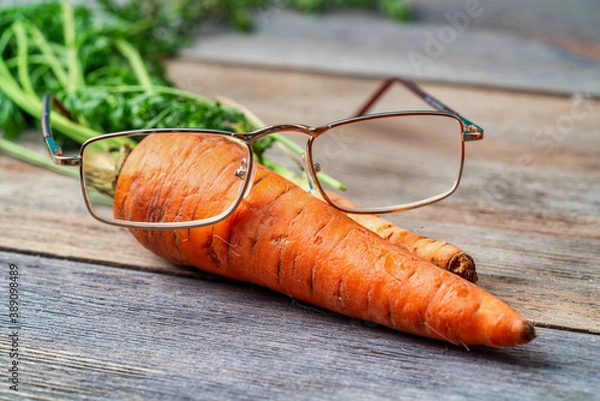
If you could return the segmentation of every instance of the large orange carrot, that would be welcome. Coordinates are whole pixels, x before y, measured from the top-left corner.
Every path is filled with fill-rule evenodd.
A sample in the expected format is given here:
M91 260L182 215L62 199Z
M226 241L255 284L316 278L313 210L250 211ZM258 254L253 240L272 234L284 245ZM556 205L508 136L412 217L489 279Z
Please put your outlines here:
M420 235L400 227L377 215L351 214L347 215L358 223L372 231L391 243L405 248L416 255L442 268L458 275L470 281L476 283L478 278L473 258L461 249L447 242ZM355 205L350 201L334 193L328 194L338 204L352 207Z
M254 185L249 195L229 218L212 226L176 231L132 230L133 235L147 248L173 263L197 266L206 271L234 279L255 283L336 312L385 325L406 332L463 345L482 344L493 346L510 346L530 341L536 335L533 326L509 306L477 286L426 261L386 241L280 176L258 165ZM193 218L224 201L227 196L215 196L220 174L228 174L228 167L241 157L228 141L207 141L195 136L157 136L146 137L133 151L123 165L116 188L114 209L116 218L130 216L157 221L182 216ZM208 147L212 150L211 162L195 157Z

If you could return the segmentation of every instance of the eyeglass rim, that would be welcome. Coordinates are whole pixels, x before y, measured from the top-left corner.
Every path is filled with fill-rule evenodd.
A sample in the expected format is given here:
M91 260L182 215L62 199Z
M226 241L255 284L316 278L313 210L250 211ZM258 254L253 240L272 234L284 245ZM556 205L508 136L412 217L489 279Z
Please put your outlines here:
M191 129L167 129L156 129L134 130L106 134L91 138L85 141L81 146L79 153L79 157L81 161L79 165L79 179L85 206L92 217L101 222L115 226L136 229L142 229L167 230L193 228L215 224L225 219L233 213L248 194L255 175L254 160L251 145L250 143L230 132L217 130ZM102 216L95 211L90 200L84 170L85 165L84 158L85 151L90 145L107 139L129 137L144 135L154 135L175 134L207 134L224 137L236 140L241 145L243 145L247 153L247 165L248 173L243 178L242 184L235 202L228 206L224 211L217 215L206 219L177 222L144 222L116 219L108 219Z
M339 204L330 198L326 190L317 176L314 166L312 147L314 140L310 140L307 144L306 156L307 158L306 164L310 175L310 185L315 187L326 202L342 212L354 214L383 214L401 212L410 210L428 205L437 202L446 198L453 194L457 189L461 181L464 166L465 154L465 141L469 141L465 135L469 130L464 120L454 113L441 111L404 111L402 112L389 112L372 114L354 117L349 119L339 120L327 125L328 129L322 133L324 133L334 128L349 124L376 119L393 117L423 115L440 116L450 118L458 122L460 129L460 155L459 166L455 180L451 188L446 191L434 196L418 201L398 204L385 207L359 207L353 208Z

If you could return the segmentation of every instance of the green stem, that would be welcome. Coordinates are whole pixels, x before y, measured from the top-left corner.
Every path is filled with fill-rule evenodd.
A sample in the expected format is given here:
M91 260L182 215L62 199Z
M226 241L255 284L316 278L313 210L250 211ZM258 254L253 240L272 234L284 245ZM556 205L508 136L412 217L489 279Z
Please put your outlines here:
M273 138L287 147L292 150L299 155L303 154L305 149L294 142L288 138L282 135L278 134L272 134Z
M318 176L319 182L320 182L332 188L339 190L346 190L346 186L340 181L324 173L319 173L319 178Z
M42 54L43 59L46 64L50 66L54 74L64 88L68 86L69 80L67 74L56 56L55 52L40 30L35 26L31 24L27 24L26 26L31 36L34 43L35 43Z
M0 82L2 82L0 89L13 101L26 112L35 117L39 117L41 112L41 103L39 107L32 99L33 96L25 92L14 79L3 60L0 57Z
M78 143L82 143L91 138L96 136L101 135L101 133L82 125L76 123L57 113L53 113L51 117L52 124L64 134ZM39 108L41 112L41 102Z
M43 78L44 74L46 74L50 68L50 67L44 64L39 64L36 68L32 70L31 74L30 74L32 82L36 82ZM30 58L30 65L31 63L31 56ZM33 67L36 64L32 64Z
M263 156L261 162L261 164L292 182L306 190L308 189L308 183L307 179L296 174L290 170ZM329 176L321 173L319 176L319 181L335 189L344 190L345 186L340 182Z
M83 87L85 84L80 63L78 57L78 50L76 42L75 22L72 7L69 0L62 0L61 2L63 17L65 43L67 50L67 62L69 74L69 77L66 88L69 93L74 93L78 87Z
M273 134L274 139L279 142L299 155L304 154L304 149L300 146L288 138L282 135L278 134ZM333 188L340 190L345 190L346 188L344 184L340 181L324 173L320 173L318 178L320 182Z
M35 96L29 94L24 91L13 78L8 71L4 63L0 58L0 81L2 85L0 88L6 95L22 109L33 117L39 119L41 116L42 105L40 100ZM100 135L100 133L85 126L72 122L60 114L54 113L52 116L52 122L54 126L70 138L80 143L92 137Z
M128 42L122 39L119 39L115 42L120 52L127 58L138 80L147 93L154 93L154 87L152 83L148 72L138 51Z
M152 86L153 91L158 94L168 94L194 100L200 103L215 103L215 101L205 97L173 87L161 86ZM148 90L147 87L139 85L131 85L127 86L123 85L115 86L108 86L96 85L94 86L87 86L85 90L92 90L105 91L115 93L144 92Z
M59 166L53 163L47 156L43 156L37 153L27 149L8 140L0 137L0 150L13 157L46 169L74 178L78 178L79 174L77 170L66 167Z
M2 55L11 38L11 35L13 35L13 31L11 29L7 29L0 37L0 56Z
M28 58L29 48L27 36L22 23L21 22L17 22L12 25L17 45L17 68L18 76L24 91L31 95L36 95L30 80L28 68Z
M0 82L2 82L0 89L22 109L33 117L37 119L41 118L41 111L42 107L41 102L35 93L31 93L21 87L13 77L4 61L0 57ZM98 132L88 127L71 121L60 114L54 113L52 116L52 122L55 127L72 139L80 143L92 137L100 135Z
M30 55L32 54L28 55L28 63L31 65L42 65L48 68L50 68L47 64L45 59L43 55ZM9 68L13 68L18 67L19 61L18 57L14 57L14 58L4 60L7 67Z
M261 160L261 164L276 173L287 179L297 185L306 190L308 189L308 183L306 179L304 179L290 170L267 158L263 156Z

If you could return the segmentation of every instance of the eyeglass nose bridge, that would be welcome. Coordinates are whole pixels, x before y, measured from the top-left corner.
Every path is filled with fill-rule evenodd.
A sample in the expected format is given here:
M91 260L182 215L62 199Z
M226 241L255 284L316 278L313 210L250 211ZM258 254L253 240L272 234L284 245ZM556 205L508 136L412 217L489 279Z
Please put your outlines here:
M319 128L313 128L309 126L301 124L285 124L281 125L273 125L264 127L259 129L252 132L239 134L237 134L245 139L250 144L254 141L269 135L288 132L291 133L302 133L314 138L319 135Z
M267 126L252 132L237 134L246 141L249 146L255 141L268 135L286 133L300 133L305 134L310 137L309 142L318 136L325 127L314 128L307 125L299 124L285 124L277 125ZM313 191L316 187L314 182L313 171L317 172L321 170L319 165L313 165L312 168L308 165L310 157L305 154L309 150L309 145L300 156L307 172L306 176L310 190ZM239 175L246 175L250 170L250 177L248 177L248 183L244 192L243 198L249 195L255 176L255 168L251 165L246 167L242 166L236 170L236 177L241 178Z

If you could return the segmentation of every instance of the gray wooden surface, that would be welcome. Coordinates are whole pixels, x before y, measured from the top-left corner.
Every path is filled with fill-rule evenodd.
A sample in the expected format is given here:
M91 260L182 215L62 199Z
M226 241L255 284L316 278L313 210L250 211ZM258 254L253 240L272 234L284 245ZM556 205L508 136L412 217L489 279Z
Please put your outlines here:
M255 31L252 35L236 32L221 25L205 27L197 41L181 53L182 57L197 60L268 67L342 73L375 77L402 76L417 79L562 94L585 93L600 96L600 32L596 21L600 12L600 4L594 0L529 2L522 0L472 2L456 0L448 2L414 1L415 19L411 24L399 24L381 15L350 11L333 12L317 16L310 16L276 8L262 10L255 15ZM467 4L480 4L467 11Z
M274 400L365 400L432 399L443 393L454 399L470 398L502 400L527 399L595 399L600 392L600 342L598 336L567 331L541 329L539 338L527 346L503 350L474 347L471 351L377 327L293 302L285 296L246 284L174 276L57 259L0 252L0 265L12 263L19 265L23 299L22 316L21 395L32 399L89 400L104 399L177 400L207 399ZM11 392L2 384L0 397L10 400ZM7 279L3 273L0 288L7 289ZM0 323L5 324L7 314L1 314Z
M39 400L90 399L433 399L443 395L450 399L600 399L600 280L597 255L600 248L599 101L460 86L425 84L427 90L486 129L486 139L468 145L465 175L459 191L445 202L393 216L394 221L404 227L454 243L475 256L482 287L509 303L538 325L540 336L530 344L503 350L476 347L470 351L419 338L328 313L255 286L227 281L166 263L138 245L126 230L106 226L87 216L76 181L0 156L0 306L1 366L0 399L11 399L5 373L8 366L8 265L18 265L21 285L20 372L22 397ZM169 73L179 87L207 95L224 95L244 104L268 123L295 122L317 124L348 116L379 81L373 79L181 61L169 62ZM405 92L397 91L380 107L415 108L425 107ZM38 133L30 133L24 139L34 148L45 153ZM571 116L574 125L555 132L544 127L558 127Z

